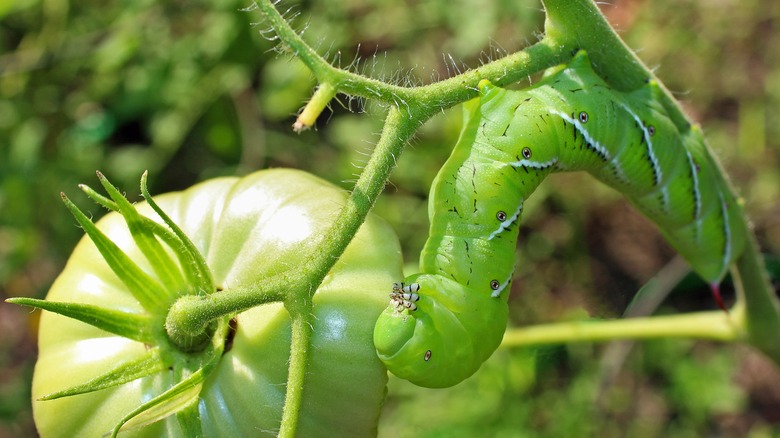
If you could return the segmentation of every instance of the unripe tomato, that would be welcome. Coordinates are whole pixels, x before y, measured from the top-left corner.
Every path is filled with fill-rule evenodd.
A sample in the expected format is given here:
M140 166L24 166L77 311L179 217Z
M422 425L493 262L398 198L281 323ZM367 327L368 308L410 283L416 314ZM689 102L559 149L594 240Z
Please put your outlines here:
M244 177L215 178L180 192L154 196L157 203L190 238L211 270L217 290L251 286L271 276L301 267L311 256L313 238L326 232L345 202L346 192L300 170L264 170ZM386 289L401 276L400 247L393 231L381 220L370 216L314 295L314 329L298 430L300 436L363 436L376 434L379 413L388 376L373 347L372 334L376 319L387 303ZM174 374L169 368L119 386L53 400L37 401L39 397L80 384L142 354L156 346L176 357L177 364L187 359L170 344L146 345L45 310L40 319L39 350L33 381L33 404L35 421L41 436L98 437L111 430L122 417L175 383ZM274 303L253 308L234 317L235 333L216 366L194 390L199 394L198 409L203 434L210 437L224 437L274 435L279 428L284 399L290 350L290 321L284 306ZM144 310L103 258L87 236L76 247L67 264L49 292L46 300L82 303L142 314ZM158 277L135 243L121 215L112 212L98 222L98 227L150 276ZM175 414L121 434L125 436L179 436L183 434ZM137 204L138 212L159 221L157 215L144 203Z

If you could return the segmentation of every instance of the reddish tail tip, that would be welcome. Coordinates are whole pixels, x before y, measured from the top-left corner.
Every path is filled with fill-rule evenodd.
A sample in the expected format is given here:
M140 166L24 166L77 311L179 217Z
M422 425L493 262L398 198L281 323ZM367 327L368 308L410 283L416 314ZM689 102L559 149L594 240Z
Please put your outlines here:
M716 303L720 309L727 312L727 310L721 296L719 283L711 283L710 286L713 297Z

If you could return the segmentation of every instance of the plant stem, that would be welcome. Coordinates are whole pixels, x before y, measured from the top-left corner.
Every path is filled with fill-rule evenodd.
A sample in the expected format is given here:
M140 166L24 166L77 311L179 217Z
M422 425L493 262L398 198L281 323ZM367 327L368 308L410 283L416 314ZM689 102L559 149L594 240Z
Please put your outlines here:
M571 52L580 49L586 49L594 68L605 81L618 90L629 91L638 89L650 80L656 81L664 93L662 102L667 112L680 131L684 132L690 124L676 100L664 86L615 32L592 0L542 0L546 12L545 33L545 40L549 39L551 45L556 45Z
M318 286L356 233L382 190L395 162L394 158L400 154L409 137L413 134L417 125L404 118L397 108L391 107L388 113L382 136L365 168L350 195L344 208L329 231L325 235L325 239L306 265L311 268L301 278L309 282L309 296L290 295L285 302L292 319L291 360L288 375L288 384L280 437L291 437L295 435L304 387L306 366L311 352L309 343L312 329L312 297ZM300 292L298 288L291 289Z
M408 96L409 101L401 99L401 108L417 104L426 108L434 108L437 112L463 102L478 95L477 84L484 79L488 79L495 85L500 86L509 85L525 79L531 75L548 68L570 60L574 53L550 38L545 38L522 50L445 80L421 87L410 88L408 93L401 95L403 97ZM415 115L420 124L424 123L430 117L422 117ZM400 102L395 101L396 106Z
M320 84L329 84L334 90L350 95L381 101L407 111L408 117L420 125L437 112L477 96L477 85L480 80L487 79L499 86L506 85L522 80L535 73L566 61L575 54L571 48L554 39L546 38L522 50L445 80L419 87L403 87L387 83L334 67L312 49L290 26L269 0L260 0L257 4L258 8L269 22L283 44L310 69Z
M382 190L395 164L395 160L418 125L416 121L405 118L397 108L390 107L381 138L349 197L343 210L336 218L333 225L311 252L311 257L298 271L284 273L269 279L264 279L262 284L236 289L229 289L205 296L184 296L170 308L166 321L166 329L172 339L184 339L202 333L212 320L225 316L233 315L261 304L286 300L292 294L299 294L305 291L312 295L355 235Z
M312 282L309 293L313 294L319 284L346 248L360 227L385 185L396 162L408 140L414 133L418 125L418 120L407 118L397 107L390 107L380 139L354 187L344 207L335 220L329 231L324 236L322 242L313 253L307 264L307 273ZM330 256L323 257L323 253Z
M675 337L708 339L722 341L734 341L742 338L744 334L738 324L722 311L710 311L705 312L674 315L608 320L563 322L512 329L507 331L502 342L502 347L512 347L543 344L578 342L595 342L634 339L670 338Z
M288 371L287 387L279 437L295 437L305 384L305 374L310 355L310 341L312 333L313 303L311 297L306 297L286 304L291 318L291 344L290 363Z
M207 295L187 295L180 298L171 306L166 317L165 325L168 336L176 345L184 345L191 337L198 337L205 332L212 321L225 316L232 316L256 306L267 303L283 301L289 288L283 276L280 275L266 280L263 284L253 287L230 289Z
M385 102L391 102L396 100L396 96L406 94L410 89L392 85L377 80L371 79L333 67L313 50L289 24L274 6L271 0L261 0L256 3L257 7L271 26L281 43L287 46L297 58L301 60L312 72L320 84L329 83L339 91L350 93L350 90L345 88L345 84L351 81L359 81L361 90L353 95L378 99Z
M739 226L744 227L745 235L748 242L745 249L736 262L736 266L731 270L738 296L738 301L743 307L739 310L744 310L743 318L749 343L761 351L780 366L780 313L780 304L770 281L756 240L744 219Z
M297 118L293 126L293 130L296 132L300 132L312 126L321 112L328 104L333 97L335 97L337 91L329 82L324 82L319 86L309 102L301 113Z

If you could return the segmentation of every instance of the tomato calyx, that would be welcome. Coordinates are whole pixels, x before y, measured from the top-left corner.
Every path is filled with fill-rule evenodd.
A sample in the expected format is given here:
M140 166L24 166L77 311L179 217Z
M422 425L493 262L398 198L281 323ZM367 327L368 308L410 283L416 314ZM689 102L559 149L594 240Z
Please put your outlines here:
M74 204L65 194L61 194L62 200L99 251L105 262L138 302L141 311L111 309L92 304L48 301L29 298L10 298L8 302L42 309L81 321L110 333L145 344L146 352L80 384L42 396L39 400L51 400L116 387L153 374L172 373L175 384L130 412L116 425L112 433L146 425L176 413L183 428L199 427L197 401L203 382L219 361L224 351L230 330L228 317L221 317L204 323L200 333L186 333L169 329L166 319L170 309L181 299L207 296L217 291L210 271L203 257L188 237L154 201L147 190L146 173L141 178L141 193L158 217L158 221L141 214L99 171L97 176L110 197L105 197L83 184L78 187L97 203L122 215L134 245L138 247L146 260L133 260Z

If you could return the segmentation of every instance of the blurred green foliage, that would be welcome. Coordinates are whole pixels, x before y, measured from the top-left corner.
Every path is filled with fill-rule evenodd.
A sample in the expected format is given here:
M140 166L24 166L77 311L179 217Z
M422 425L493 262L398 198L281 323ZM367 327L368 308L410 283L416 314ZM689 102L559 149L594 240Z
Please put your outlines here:
M419 388L398 379L390 380L390 392L393 396L385 409L379 436L409 437L413 436L452 437L495 436L518 437L615 437L700 436L711 427L730 436L740 436L742 431L731 429L728 420L747 406L744 393L729 381L737 360L708 348L696 348L692 343L666 340L646 343L642 349L635 352L624 366L632 370L632 374L609 375L603 371L610 365L600 349L582 345L506 351L500 349L474 377L453 388L435 391ZM698 355L692 359L684 357L693 351Z
M94 183L94 171L99 169L137 200L139 174L148 168L153 193L177 190L207 178L278 166L303 168L349 189L381 131L383 109L374 103L340 97L314 130L294 135L289 126L316 84L305 68L262 36L266 28L248 1L220 0L185 2L142 0L124 1L15 0L0 2L0 296L43 296L82 233L58 200L60 190L75 195L78 182ZM744 347L673 341L640 343L620 358L620 344L605 346L574 345L498 352L475 377L449 390L423 390L393 379L379 434L389 436L767 436L780 433L780 373ZM780 3L755 0L619 0L602 8L628 43L682 101L693 119L701 123L711 144L744 197L761 244L768 254L780 255ZM582 175L558 175L544 184L527 205L512 298L512 324L523 325L592 315L613 317L621 313L639 288L674 255L649 223L628 207L619 195ZM543 12L538 0L309 1L281 3L301 14L293 21L308 41L335 63L398 84L429 83L528 45L543 28ZM390 221L401 236L411 271L427 234L426 196L430 183L458 136L461 109L454 107L427 123L402 157L375 211ZM35 314L0 303L0 436L33 436L28 385L35 356ZM693 279L674 293L663 311L691 310L714 307L706 289ZM97 217L103 213L80 196L71 197Z

